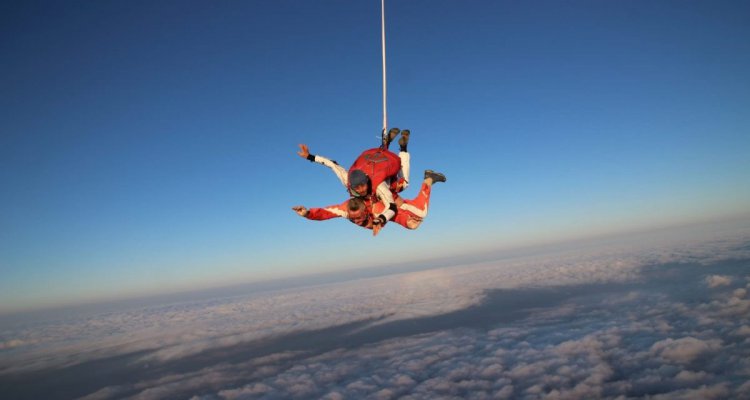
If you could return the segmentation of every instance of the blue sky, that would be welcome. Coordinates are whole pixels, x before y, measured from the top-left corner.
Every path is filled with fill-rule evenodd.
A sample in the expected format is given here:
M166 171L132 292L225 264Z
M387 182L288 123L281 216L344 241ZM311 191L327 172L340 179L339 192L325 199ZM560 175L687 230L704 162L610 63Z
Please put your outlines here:
M746 215L750 210L750 51L747 1L641 1L625 2L393 1L387 3L389 124L412 130L412 170L415 183L427 167L446 173L449 182L435 187L429 219L414 233L391 225L377 237L345 221L312 222L300 218L289 209L292 205L323 206L343 201L347 195L330 170L301 160L295 153L298 142L348 167L361 150L376 146L382 118L379 1L118 2L5 2L0 13L0 226L0 311L171 291L421 259ZM404 196L416 196L416 183Z

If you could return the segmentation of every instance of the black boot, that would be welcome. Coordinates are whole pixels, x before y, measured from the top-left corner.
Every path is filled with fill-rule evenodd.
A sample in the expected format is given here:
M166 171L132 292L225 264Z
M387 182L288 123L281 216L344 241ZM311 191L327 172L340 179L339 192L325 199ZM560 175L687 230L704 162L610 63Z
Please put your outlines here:
M407 147L409 140L410 130L404 130L402 131L401 132L401 137L398 142L400 147L400 151L403 152L407 152Z
M433 183L440 182L446 182L446 178L444 174L430 170L426 170L424 174L424 179L431 178L433 182Z
M387 134L384 131L383 138L382 148L387 149L392 141L397 137L400 132L400 130L399 129L394 127L389 130Z

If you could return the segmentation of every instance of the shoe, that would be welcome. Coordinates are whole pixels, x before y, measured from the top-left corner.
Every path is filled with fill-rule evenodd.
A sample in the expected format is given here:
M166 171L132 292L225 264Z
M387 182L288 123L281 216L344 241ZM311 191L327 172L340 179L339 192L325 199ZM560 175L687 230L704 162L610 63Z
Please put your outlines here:
M433 183L440 182L446 182L446 178L444 174L430 170L426 170L424 174L424 179L431 178L433 181Z
M410 132L409 130L404 130L402 131L401 132L401 137L398 142L399 145L401 149L401 151L406 151L407 143L408 145Z
M397 137L400 132L400 130L399 129L394 127L389 130L387 134L384 131L383 137L383 141L382 146L386 149L387 149L392 141Z

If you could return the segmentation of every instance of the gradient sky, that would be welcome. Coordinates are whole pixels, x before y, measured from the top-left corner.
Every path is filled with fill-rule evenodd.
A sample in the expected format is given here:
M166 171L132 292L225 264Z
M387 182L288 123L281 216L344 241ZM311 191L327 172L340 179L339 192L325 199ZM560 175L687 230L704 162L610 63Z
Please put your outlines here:
M446 173L448 182L434 188L430 215L417 232L391 225L377 237L345 221L312 222L291 212L291 205L324 206L344 201L347 193L328 169L302 160L295 154L297 143L308 143L312 151L349 166L362 149L376 146L382 118L379 1L317 1L3 2L0 15L0 312L50 305L163 292L427 258L748 215L750 200L750 3L743 1L529 1L390 1L387 5L389 124L411 129L412 181L417 183L426 167ZM416 183L404 195L416 196Z

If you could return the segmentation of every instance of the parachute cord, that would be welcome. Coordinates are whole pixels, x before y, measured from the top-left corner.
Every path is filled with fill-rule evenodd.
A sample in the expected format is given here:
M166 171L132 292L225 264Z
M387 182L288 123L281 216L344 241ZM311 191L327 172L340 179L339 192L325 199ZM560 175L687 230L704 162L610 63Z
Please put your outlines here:
M383 89L383 134L387 133L387 94L386 71L386 55L385 32L385 0L381 0L381 30L382 52L382 67Z

